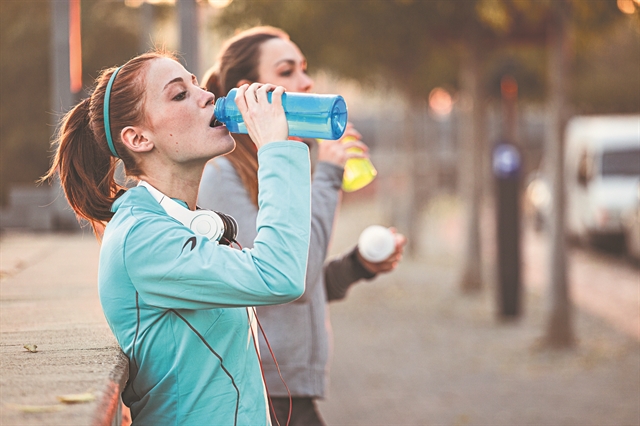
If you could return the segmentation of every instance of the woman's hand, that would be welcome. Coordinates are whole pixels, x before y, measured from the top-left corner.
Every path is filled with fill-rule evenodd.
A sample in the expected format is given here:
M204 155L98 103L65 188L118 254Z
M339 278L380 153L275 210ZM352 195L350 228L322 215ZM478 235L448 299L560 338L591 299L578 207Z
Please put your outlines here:
M285 90L282 86L277 86L270 84L254 83L250 85L245 84L239 87L236 96L235 102L244 119L249 135L258 149L271 142L278 141L285 141L288 137L288 126L282 103L282 95ZM271 102L268 101L267 93L272 91L272 97Z
M407 238L403 235L396 232L395 228L390 228L394 235L395 239L395 250L388 258L380 262L375 263L365 260L357 250L356 255L358 260L363 266L366 269L372 273L385 273L394 270L398 265L402 257Z
M361 134L354 129L352 124L348 123L344 134L340 140L322 140L319 144L318 161L323 161L335 164L339 166L344 167L347 160L351 158L369 158L368 148L365 144L361 142Z

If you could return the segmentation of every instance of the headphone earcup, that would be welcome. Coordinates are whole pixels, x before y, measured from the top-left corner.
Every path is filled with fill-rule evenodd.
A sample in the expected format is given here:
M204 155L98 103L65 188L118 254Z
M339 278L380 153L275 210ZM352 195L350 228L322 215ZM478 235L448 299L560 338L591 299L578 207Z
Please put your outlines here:
M214 241L218 241L222 237L225 230L224 222L222 220L219 215L212 211L206 210L197 210L188 227L197 234Z
M222 244L229 245L234 242L237 235L238 226L236 221L231 216L221 213L199 208L193 211L178 203L158 190L148 183L141 180L138 185L145 187L158 203L163 207L167 214L181 223L190 229L198 235L205 237L210 240Z
M238 226L236 220L232 216L216 211L214 212L218 214L222 221L224 226L224 230L222 235L219 241L221 245L222 244L229 245L236 240L238 230Z

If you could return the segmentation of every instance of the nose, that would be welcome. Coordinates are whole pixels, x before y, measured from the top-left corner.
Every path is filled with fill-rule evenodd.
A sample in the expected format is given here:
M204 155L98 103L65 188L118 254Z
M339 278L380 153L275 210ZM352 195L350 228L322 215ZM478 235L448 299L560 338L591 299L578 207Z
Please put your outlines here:
M306 73L302 73L301 76L299 83L300 83L300 92L310 92L313 86L313 80Z
M215 100L215 96L210 92L205 89L201 88L200 87L201 94L200 103L202 107L206 107L211 104L213 104Z

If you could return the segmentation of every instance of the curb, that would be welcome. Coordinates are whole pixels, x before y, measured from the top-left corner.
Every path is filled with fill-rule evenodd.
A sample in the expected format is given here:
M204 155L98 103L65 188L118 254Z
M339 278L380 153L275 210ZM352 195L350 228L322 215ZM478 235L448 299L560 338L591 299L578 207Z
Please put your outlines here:
M123 405L121 398L121 394L125 386L128 379L129 369L128 367L129 361L125 354L118 348L117 358L114 366L110 374L101 399L95 412L92 426L127 426L131 424L128 411Z

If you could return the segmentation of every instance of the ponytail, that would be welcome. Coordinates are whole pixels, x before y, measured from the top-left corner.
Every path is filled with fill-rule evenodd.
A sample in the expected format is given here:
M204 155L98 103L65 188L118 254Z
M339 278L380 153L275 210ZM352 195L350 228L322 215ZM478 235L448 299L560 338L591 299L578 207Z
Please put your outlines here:
M125 188L116 182L115 175L116 165L122 161L126 175L136 177L142 174L133 155L124 145L120 137L121 130L127 126L143 123L145 119L144 108L145 69L149 61L158 58L176 58L165 52L155 51L135 57L121 67L108 69L102 72L96 81L96 86L91 96L83 100L63 117L53 143L57 147L50 170L40 179L43 181L51 178L57 173L68 202L78 218L88 220L97 236L114 214L111 209L113 203ZM107 109L109 116L105 119L105 96L109 102ZM108 142L106 131L110 133L112 141ZM116 152L120 158L113 157L111 152ZM105 120L109 124L109 129L105 128ZM107 96L107 85L110 91Z
M70 205L78 217L89 221L95 232L112 218L111 206L119 190L123 188L118 185L114 178L116 159L96 141L90 123L90 98L86 98L78 104L64 116L54 142L58 145L51 167L42 180L52 178L57 172L66 197Z

